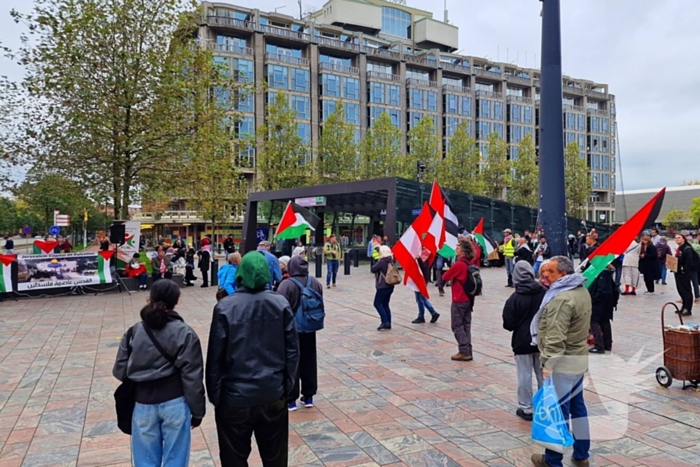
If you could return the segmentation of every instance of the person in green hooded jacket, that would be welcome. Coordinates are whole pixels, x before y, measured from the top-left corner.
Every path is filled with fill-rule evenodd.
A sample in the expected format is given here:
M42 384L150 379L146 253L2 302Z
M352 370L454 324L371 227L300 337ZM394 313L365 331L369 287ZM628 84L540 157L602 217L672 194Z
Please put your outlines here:
M246 465L251 449L251 437L254 432L263 466L286 466L288 457L288 420L287 399L294 386L299 358L298 337L292 310L287 299L268 289L271 277L266 258L259 252L253 251L244 255L236 274L236 294L225 297L215 306L210 331L206 369L206 386L209 399L214 406L222 467Z

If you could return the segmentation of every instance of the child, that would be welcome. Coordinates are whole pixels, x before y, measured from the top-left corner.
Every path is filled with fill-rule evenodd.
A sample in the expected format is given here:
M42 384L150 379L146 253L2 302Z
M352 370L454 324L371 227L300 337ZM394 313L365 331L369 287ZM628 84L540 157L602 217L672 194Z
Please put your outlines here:
M190 246L185 256L186 265L185 267L186 271L185 278L185 286L194 286L193 281L197 279L194 275L193 270L194 272L194 264L195 250Z

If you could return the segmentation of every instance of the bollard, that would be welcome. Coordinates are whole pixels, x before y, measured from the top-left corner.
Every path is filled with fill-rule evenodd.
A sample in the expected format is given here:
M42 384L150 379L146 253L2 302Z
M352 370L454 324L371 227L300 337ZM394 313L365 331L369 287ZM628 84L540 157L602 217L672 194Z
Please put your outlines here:
M355 267L359 267L359 263L360 251L359 249L354 249L353 252L353 266Z
M370 265L372 268L376 262L373 255L372 257L371 255L370 260Z
M219 263L218 259L214 259L211 261L210 274L211 274L210 279L210 285L213 286L218 286L218 275Z
M350 255L350 251L347 251L344 257L344 275L350 275L351 261Z
M323 264L323 258L322 254L319 253L320 248L317 252L315 260L316 266L315 277L318 278L322 278L323 276L322 268Z

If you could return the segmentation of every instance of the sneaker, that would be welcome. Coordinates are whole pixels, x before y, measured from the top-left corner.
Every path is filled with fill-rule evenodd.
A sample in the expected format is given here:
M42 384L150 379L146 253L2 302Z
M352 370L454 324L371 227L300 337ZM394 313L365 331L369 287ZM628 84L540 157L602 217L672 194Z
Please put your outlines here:
M293 412L291 411L296 411L298 407L297 406L296 402L292 402L288 404L288 411Z
M445 293L443 292L439 292L439 296L442 297L444 297Z
M333 282L332 287L334 287L335 289L336 285L335 282L334 284Z
M692 316L692 312L687 310L683 310L681 313L681 316L685 317Z
M460 353L457 353L451 357L451 360L456 361L471 361L473 360L473 356Z
M516 411L516 415L526 421L532 421L533 419L533 414L524 412L522 409L518 408Z
M331 285L329 284L327 284L327 289L330 289L331 287Z
M436 313L433 314L431 318L430 323L436 323L438 320L440 316L440 314L436 312Z
M663 282L660 284L664 285L667 285L667 282Z
M387 324L382 324L376 329L379 331L385 330L389 330L391 329L391 325Z
M531 457L531 461L534 467L549 467L547 463L545 461L544 455L542 454L533 454Z
M412 321L412 324L421 324L426 322L424 318L423 317L419 317Z
M312 397L302 397L300 401L304 404L305 408L313 408L314 406Z
M642 293L645 295L652 295L655 293L650 291L646 291Z
M589 353L594 354L605 354L605 351L601 349L591 348L590 350L589 348Z
M572 457L571 460L572 464L576 467L589 467L590 465L589 459L577 460Z

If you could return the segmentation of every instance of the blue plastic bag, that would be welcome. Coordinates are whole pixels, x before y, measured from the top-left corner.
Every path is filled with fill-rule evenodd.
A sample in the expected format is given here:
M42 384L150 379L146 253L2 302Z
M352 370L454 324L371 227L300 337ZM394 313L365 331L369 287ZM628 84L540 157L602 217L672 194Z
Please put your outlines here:
M574 439L569 430L568 422L564 419L557 394L550 378L548 378L533 398L533 404L532 439L537 443L543 446L547 449L561 453L567 448L574 444Z

